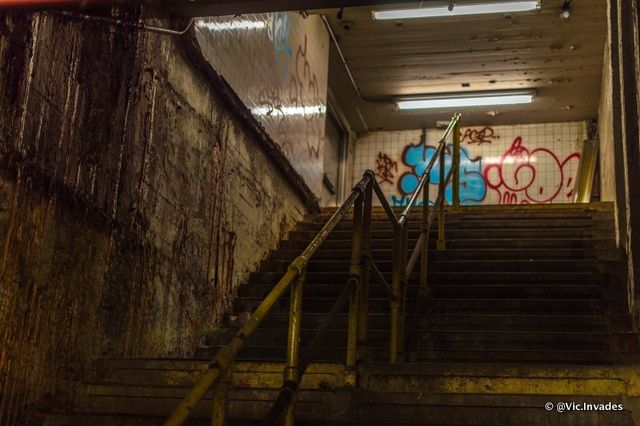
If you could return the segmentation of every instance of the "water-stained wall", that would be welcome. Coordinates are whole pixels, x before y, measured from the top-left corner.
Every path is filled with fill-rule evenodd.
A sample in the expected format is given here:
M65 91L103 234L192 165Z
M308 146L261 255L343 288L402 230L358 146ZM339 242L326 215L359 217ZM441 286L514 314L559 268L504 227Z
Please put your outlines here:
M460 199L462 205L566 203L572 202L582 144L586 137L586 124L582 122L558 123L461 128ZM443 131L431 129L408 131L374 132L359 138L356 144L354 180L358 180L366 169L373 170L385 194L392 205L399 206L406 205L433 156ZM435 202L439 180L439 168L436 164L431 173L430 202ZM450 173L452 146L449 140L445 158L445 174ZM452 202L452 188L450 184L445 194L448 203ZM427 139L425 144L424 133Z
M604 61L598 119L599 141L599 174L601 190L601 197L602 201L613 201L616 205L616 211L618 208L616 186L616 163L621 163L621 150L619 144L616 145L614 127L613 104L614 100L613 93L613 83L611 55L611 48L608 42L605 45ZM620 237L618 226L616 226L617 242ZM618 222L618 214L615 214L616 220Z
M304 16L296 12L271 13L197 19L195 32L203 56L229 83L271 136L281 147L295 169L300 173L317 197L322 198L323 160L323 150L327 101L328 62L329 56L329 36L319 16Z
M199 59L188 37L180 38L50 14L0 17L0 329L0 425L37 424L37 410L72 398L66 384L81 377L91 359L101 356L190 356L204 331L214 327L233 300L235 289L314 202L303 196L309 192L295 173L285 173L286 162L278 147L256 123L245 120L251 114ZM114 12L123 20L136 19L136 13Z

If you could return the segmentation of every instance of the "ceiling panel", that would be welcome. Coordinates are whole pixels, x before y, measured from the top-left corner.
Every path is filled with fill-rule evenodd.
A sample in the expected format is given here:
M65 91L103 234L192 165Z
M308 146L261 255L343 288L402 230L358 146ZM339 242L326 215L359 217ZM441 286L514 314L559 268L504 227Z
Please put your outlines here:
M447 119L455 110L399 112L390 100L393 96L432 93L468 92L522 88L536 88L538 95L533 104L521 106L476 108L461 110L466 125L480 125L567 121L594 118L597 114L606 28L606 0L573 0L570 20L561 20L559 12L564 0L547 0L540 11L505 15L482 15L453 18L422 19L399 21L374 21L371 17L371 10L390 9L394 6L346 8L342 20L338 19L336 10L325 11L364 100L355 93L335 48L331 54L330 87L355 128L361 132L380 129L388 130L433 127L436 121Z

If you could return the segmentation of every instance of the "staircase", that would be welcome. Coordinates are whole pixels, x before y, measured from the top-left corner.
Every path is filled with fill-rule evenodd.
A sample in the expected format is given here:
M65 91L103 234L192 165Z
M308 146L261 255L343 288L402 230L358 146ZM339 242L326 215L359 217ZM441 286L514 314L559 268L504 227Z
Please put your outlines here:
M625 261L620 251L615 248L612 205L606 204L587 205L466 207L446 214L446 249L437 252L433 232L429 255L429 298L418 299L418 268L409 279L404 354L405 363L388 364L390 307L382 287L371 279L366 354L358 367L358 389L343 386L348 312L344 311L315 355L304 377L296 411L297 424L468 425L634 425L633 415L640 415L640 364L637 357L637 335L632 332L626 305ZM333 210L325 209L318 214L307 216L239 290L235 311L226 318L224 329L211 332L193 360L99 359L83 383L78 383L79 393L73 412L49 413L47 425L160 425L192 384L199 371L232 336L329 218ZM266 415L282 384L289 317L288 291L241 351L234 366L228 405L229 424L256 424ZM304 291L301 346L306 347L347 281L351 254L352 222L348 214L308 263ZM374 209L372 227L372 258L386 279L391 282L393 231L383 211ZM623 405L624 409L613 411L581 411L557 412L555 404L565 402ZM195 409L189 424L209 424L211 401L210 395ZM413 247L419 235L420 212L417 208L410 216L409 247ZM554 404L552 411L544 409L546 402Z

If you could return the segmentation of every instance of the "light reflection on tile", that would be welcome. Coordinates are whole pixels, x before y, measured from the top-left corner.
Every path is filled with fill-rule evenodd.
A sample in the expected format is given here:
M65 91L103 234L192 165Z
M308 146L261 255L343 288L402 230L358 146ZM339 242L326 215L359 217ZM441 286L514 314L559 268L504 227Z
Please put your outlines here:
M320 18L316 16L305 18L294 12L273 13L199 19L196 24L196 37L205 58L229 83L283 151L294 167L303 177L311 189L319 196L322 190L324 129L326 116L328 65L328 36Z

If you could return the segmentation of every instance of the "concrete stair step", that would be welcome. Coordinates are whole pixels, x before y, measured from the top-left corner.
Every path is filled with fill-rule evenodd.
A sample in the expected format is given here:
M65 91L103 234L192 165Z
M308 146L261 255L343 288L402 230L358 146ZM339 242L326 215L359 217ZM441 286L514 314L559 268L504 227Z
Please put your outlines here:
M482 313L493 313L564 314L570 313L579 315L598 314L603 312L603 301L597 298L571 299L554 299L550 298L538 299L511 299L507 298L499 299L457 298L446 299L442 298L429 300L425 305L425 310L431 313L467 312ZM329 311L337 298L331 297L307 297L304 301L304 311L317 313ZM262 298L239 297L237 303L237 310L241 312L246 311L251 312L261 303ZM369 298L369 309L373 312L381 312L389 308L390 302L388 298ZM275 309L286 311L289 305L287 297L276 302ZM344 312L349 309L346 305Z
M511 239L516 238L520 239L559 238L605 238L611 235L610 230L601 230L589 227L590 228L572 228L568 229L560 228L556 229L538 228L493 229L489 231L483 229L456 229L446 228L445 233L445 239L480 239L485 238L488 231L493 239ZM289 233L289 240L311 241L319 232L314 230L312 231L293 231ZM353 234L351 230L334 230L329 235L327 241L344 240L351 241ZM381 230L373 229L370 236L375 240L382 239L391 239L395 236L392 230ZM410 229L408 232L409 238L415 239L418 238L421 232L419 229ZM434 240L437 239L437 232L430 232L430 238Z
M471 332L462 330L428 331L413 328L405 346L407 351L432 349L439 350L454 350L473 349L511 351L529 350L533 352L544 351L609 351L609 345L610 337L608 333L586 332L553 332L525 331L519 332L509 331L475 330ZM285 347L287 339L287 329L262 329L246 340L246 348L257 350L261 348L270 348L276 346ZM343 358L346 352L347 329L331 330L320 346L320 350L328 349L340 352ZM388 330L369 330L368 335L368 347L383 352L388 345L390 334ZM303 329L301 340L303 348L307 346L316 331L315 329ZM212 347L222 347L228 340L221 337L226 335L222 332L216 336L211 336ZM234 335L230 332L228 336Z
M478 238L459 239L447 238L445 246L449 249L472 249L480 251L486 249L514 249L518 248L533 249L552 248L577 249L616 249L615 240L610 237L594 238L533 238L525 239L512 237L499 239L489 238L485 234ZM347 250L351 248L351 239L338 240L330 239L322 243L321 250ZM280 249L295 249L299 252L308 246L310 240L298 240L288 239L280 242ZM375 249L392 249L394 240L390 237L383 239L374 239L371 246ZM407 247L415 247L418 238L409 238ZM432 239L429 246L433 251L436 247L436 241Z
M458 330L462 328L469 331L480 330L509 331L572 331L605 332L606 328L605 318L601 315L551 315L547 314L539 315L482 315L461 314L457 315L433 315L426 317L409 317L407 321L415 324L423 329L435 331Z
M544 284L518 285L500 284L492 285L474 284L470 285L464 284L458 284L456 285L449 284L445 285L430 285L431 295L434 299L443 298L478 298L485 299L489 298L498 299L507 299L530 298L544 299L548 298L557 299L595 299L600 297L601 293L600 286L585 284L554 284L550 285Z
M437 261L454 260L460 261L465 260L522 260L526 259L543 260L566 260L570 259L587 260L621 260L622 253L616 249L608 249L600 250L581 248L574 249L570 248L522 248L502 249L498 248L468 249L449 249L439 251L434 250L429 253L429 258ZM321 250L314 255L312 259L320 260L350 259L352 249ZM295 250L279 249L271 253L269 260L292 262L301 252ZM392 248L373 248L371 253L372 259L390 259L393 255ZM412 253L412 248L406 252L408 256Z
M489 220L472 216L463 217L451 216L445 219L446 226L455 229L507 229L530 228L563 228L567 229L578 228L589 228L598 227L608 229L614 225L610 218L600 219L589 217L563 218L553 218L549 219L539 218L533 218L526 220L515 218L500 218ZM325 222L311 220L299 222L296 229L300 231L318 231L324 226ZM391 222L385 218L381 220L372 220L372 229L378 230L383 229L391 229ZM343 220L335 226L335 230L353 230L353 220ZM415 217L409 223L410 229L420 229L422 218ZM437 229L438 219L437 216L433 223L434 229Z
M276 343L286 347L288 327L276 328L265 328L260 329L253 335L246 340L246 346L251 347L272 346ZM236 333L237 329L221 329L214 332L207 333L205 339L205 344L213 346L222 346L228 342L232 336ZM347 328L335 328L327 331L327 337L323 343L324 346L335 347L346 347L346 341L348 333ZM374 347L381 347L388 344L390 332L389 328L384 329L369 329L367 334L368 342ZM317 329L312 327L303 327L301 335L301 343L303 347L307 346L316 333Z
M420 329L438 331L463 329L468 330L521 331L531 331L606 332L605 317L601 315L480 315L465 314L438 316L434 315L426 316L408 314L407 319L407 324L412 324ZM388 311L383 313L369 312L367 325L370 329L387 330L390 325L390 315ZM288 313L272 313L266 318L261 327L274 328L284 328L288 327L289 318ZM303 313L303 327L316 330L327 316L322 313ZM348 315L345 313L338 316L335 328L345 328L347 323Z
M296 424L368 424L479 425L483 424L602 425L634 425L631 409L638 407L639 384L634 378L640 374L637 366L601 366L513 364L443 363L418 364L363 364L358 368L360 389L347 388L342 384L341 364L312 364L302 384ZM94 376L83 386L85 391L72 413L53 415L47 419L47 425L86 425L85 421L97 421L93 424L134 425L156 424L167 416L190 387L206 362L197 360L107 359L97 361ZM282 383L283 363L248 363L238 362L234 367L229 395L228 412L231 422L249 422L263 419ZM560 414L555 408L557 403L573 403L582 404L623 404L620 411L568 411ZM210 392L195 409L189 424L196 425L210 417ZM554 403L554 410L544 409L547 402Z
M426 350L414 350L409 352L407 357L409 361L417 363L445 361L463 363L480 363L484 362L489 364L512 363L529 364L578 365L604 365L611 364L611 354L607 351L591 351L569 350L565 351L555 350L537 350L533 351L527 348L518 350L513 349L507 350L502 350L498 348L490 348L486 349L476 348L451 349L447 348L435 348Z
M530 297L537 298L598 298L601 294L600 286L592 284L567 284L563 283L551 284L524 283L519 285L503 284L475 284L458 283L443 285L434 284L429 286L432 298L450 298L454 297L465 298L486 298L490 297L500 299L526 298ZM336 298L340 295L343 286L314 283L304 287L304 298L325 297L332 297ZM256 285L254 286L241 286L238 293L239 297L264 298L271 290L273 285ZM369 293L371 297L380 298L386 295L385 290L375 282L371 282ZM417 291L418 285L409 286L410 293Z
M580 226L609 228L614 226L615 222L612 216L607 214L591 215L587 214L571 215L558 215L552 216L536 215L462 215L451 214L445 217L445 223L454 226L461 225L462 229L474 224L491 229L492 223L497 227L525 227L529 224L534 227L560 227L564 226L571 227ZM324 225L329 219L331 215L311 215L305 217L299 225L315 229ZM390 225L390 221L385 213L372 213L372 227L384 228ZM419 227L422 221L422 215L420 211L418 214L410 214L408 221L410 227ZM336 226L346 229L353 224L353 213L348 213ZM436 214L432 223L436 224L440 221Z
M460 271L461 270L476 271L480 273L489 272L507 272L511 271L522 272L529 271L533 272L574 271L578 272L597 271L598 267L597 263L591 260L569 259L559 259L539 260L527 259L517 260L513 259L505 260L500 259L482 260L440 260L429 258L429 269L434 272ZM350 256L346 257L325 260L312 258L307 265L307 272L315 272L348 271L350 264ZM267 260L261 264L261 271L275 272L286 272L290 264L290 261ZM393 268L393 262L392 257L374 259L374 263L381 272L391 275Z
M455 313L485 313L518 314L553 314L557 315L566 314L586 315L601 314L603 310L603 305L601 299L479 299L434 299L429 302L429 312L432 314Z
M261 346L256 345L244 347L239 355L236 360L248 362L284 362L286 359L286 346L279 342L274 342L270 344L267 343ZM344 363L346 358L346 350L344 345L336 346L323 345L314 355L313 361L320 363ZM389 345L388 340L384 342L379 342L378 347L370 343L367 348L369 358L374 361L379 362L384 362L388 361L389 355ZM195 354L196 357L206 360L211 359L222 346L215 346L207 347L203 346L198 348Z
M480 331L466 332L460 330L456 331L432 332L422 332L413 345L407 345L410 351L415 344L418 350L485 350L516 351L528 350L532 352L547 351L586 351L609 352L609 333L572 333L550 332L510 332Z
M507 272L496 272L460 271L432 272L429 276L429 282L441 284L458 283L512 284L526 283L588 283L593 284L600 283L605 278L605 274L588 272L563 272L559 271L551 272L540 271L536 273L511 271ZM306 274L305 283L342 286L348 280L348 272L319 272L311 271ZM249 285L264 285L277 283L284 274L280 272L259 272L250 274ZM418 283L419 277L419 268L416 267L409 278L409 282Z
M325 392L316 400L304 400L300 402L300 412L296 417L296 426L372 424L379 426L414 425L466 426L505 425L521 425L560 426L564 425L597 426L634 426L632 411L623 409L626 401L619 397L604 401L600 398L586 397L580 398L579 404L606 405L614 404L622 410L608 412L596 411L580 412L576 411L568 412L547 411L544 407L549 401L555 405L569 402L557 397L534 397L526 395L521 396L484 398L480 395L446 400L421 393L390 394L383 392L371 392L356 394L352 390L331 393ZM85 426L90 424L96 426L128 426L159 425L166 418L162 415L154 416L97 414L93 415L80 414L76 416L60 416L48 419L47 426ZM266 398L249 403L241 400L231 400L228 409L236 419L231 419L228 425L258 425L270 408L271 400ZM102 397L103 405L126 405L126 397ZM197 413L186 425L210 425L205 414ZM336 419L326 413L332 411L336 413L347 404L349 411L343 413ZM158 399L157 404L175 402L168 398ZM349 401L341 404L338 398ZM155 410L160 414L165 414L160 410Z
M488 220L505 219L519 219L523 220L538 219L593 218L591 217L611 218L613 205L595 207L572 204L565 205L558 205L498 206L463 206L459 211L446 206L445 211L447 217L456 218ZM335 211L335 208L321 209L319 213L307 215L305 220L314 219L325 223ZM386 219L386 214L381 207L374 207L371 215L375 218ZM419 219L422 214L422 207L415 207L409 217L413 219ZM398 218L404 208L392 208ZM349 211L345 219L351 219L353 209Z

